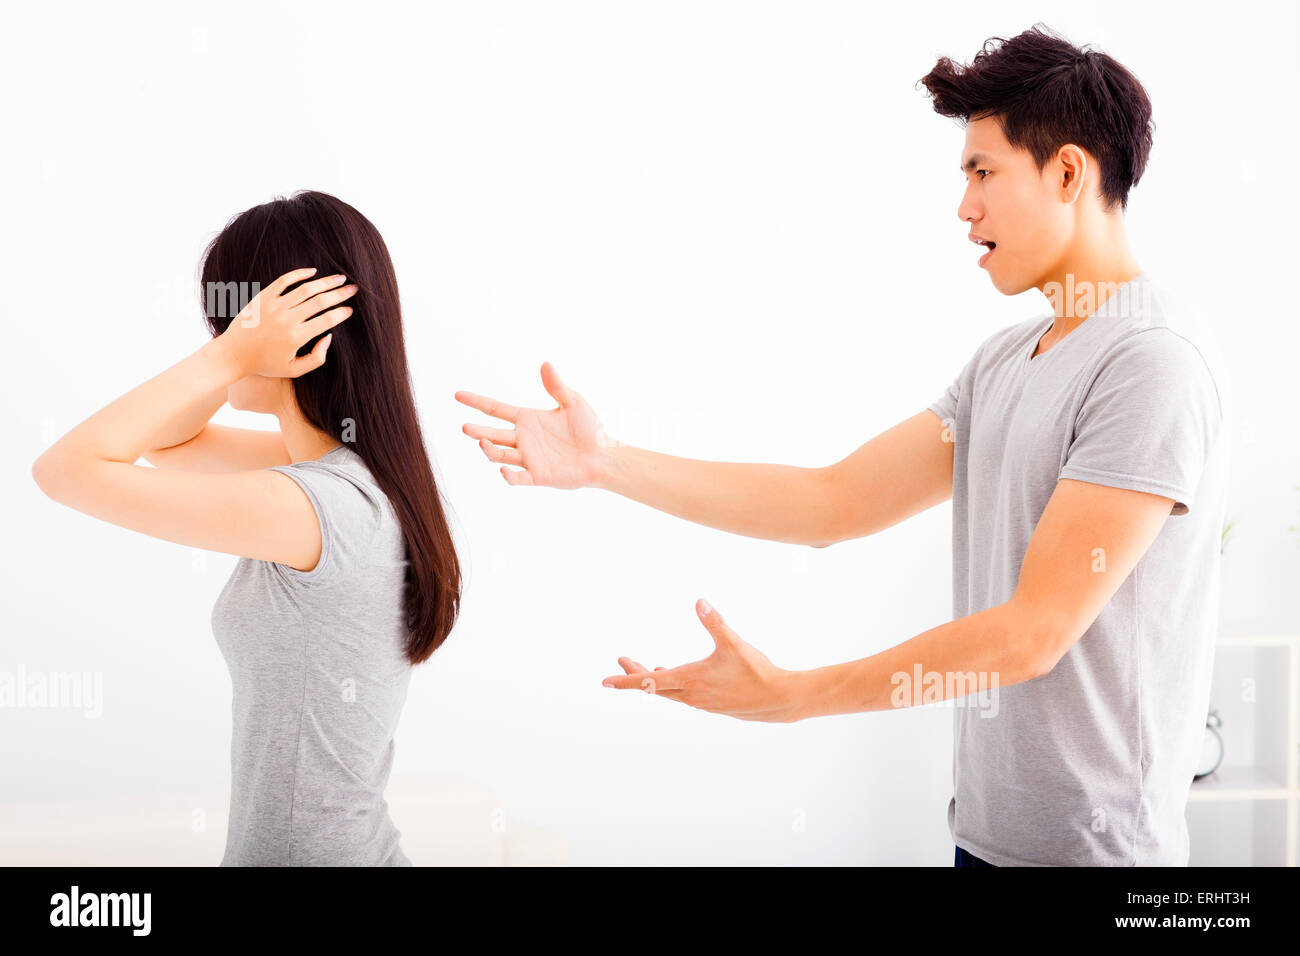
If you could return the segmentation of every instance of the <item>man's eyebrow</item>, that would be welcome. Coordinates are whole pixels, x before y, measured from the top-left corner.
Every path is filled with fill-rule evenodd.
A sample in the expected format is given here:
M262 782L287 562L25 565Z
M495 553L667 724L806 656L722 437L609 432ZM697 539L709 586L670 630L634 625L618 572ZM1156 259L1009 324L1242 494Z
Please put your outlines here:
M962 172L968 172L975 169L979 165L989 162L991 158L981 153L975 153L969 157L961 168Z

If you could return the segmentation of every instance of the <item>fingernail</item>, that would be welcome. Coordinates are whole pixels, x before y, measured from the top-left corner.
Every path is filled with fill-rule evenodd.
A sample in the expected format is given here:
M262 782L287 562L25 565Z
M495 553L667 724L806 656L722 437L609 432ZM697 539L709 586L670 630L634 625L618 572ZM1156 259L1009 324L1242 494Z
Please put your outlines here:
M711 613L712 609L708 602L702 598L700 601L700 615L702 618L707 617L709 613Z
M614 683L610 680L603 681L603 686L608 687L614 687Z

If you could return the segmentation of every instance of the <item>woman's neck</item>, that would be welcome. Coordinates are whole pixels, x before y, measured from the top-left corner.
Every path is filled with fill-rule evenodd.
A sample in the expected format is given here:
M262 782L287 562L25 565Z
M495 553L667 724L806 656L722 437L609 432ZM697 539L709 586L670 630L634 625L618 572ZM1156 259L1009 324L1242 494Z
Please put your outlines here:
M299 416L286 414L279 416L280 430L292 463L317 459L341 445L337 439L311 425Z

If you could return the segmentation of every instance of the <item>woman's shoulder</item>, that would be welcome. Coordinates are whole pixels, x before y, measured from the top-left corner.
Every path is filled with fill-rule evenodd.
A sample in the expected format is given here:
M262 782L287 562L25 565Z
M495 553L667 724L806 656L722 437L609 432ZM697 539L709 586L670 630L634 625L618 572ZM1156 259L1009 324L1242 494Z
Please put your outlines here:
M340 445L319 458L273 468L297 479L305 479L321 497L323 503L327 503L344 512L357 512L360 518L371 512L373 518L378 519L385 511L391 511L387 497L361 455L347 445Z
M293 479L306 494L316 513L322 536L322 554L316 568L307 573L284 567L294 579L324 582L350 572L369 559L369 552L375 547L387 547L389 538L400 540L401 534L391 504L361 455L347 445L340 445L319 458L272 468Z
M300 462L288 467L304 467L343 477L355 484L362 490L369 490L382 495L375 477L360 454L348 444L341 444L317 459Z

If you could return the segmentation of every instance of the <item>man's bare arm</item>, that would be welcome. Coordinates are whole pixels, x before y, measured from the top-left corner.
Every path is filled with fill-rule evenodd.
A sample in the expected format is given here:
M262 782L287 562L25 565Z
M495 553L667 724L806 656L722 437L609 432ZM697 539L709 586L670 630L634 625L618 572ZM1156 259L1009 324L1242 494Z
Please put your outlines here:
M897 424L869 441L843 460L825 469L838 509L832 524L833 534L827 543L867 536L885 529L952 498L954 449L951 431L934 412L927 409Z
M809 468L775 464L714 462L680 458L627 446L606 448L595 485L687 520L747 536L820 547L877 532L951 497L953 445L941 439L942 424L928 409L884 431L839 462L825 467Z
M583 396L565 386L549 363L542 366L543 384L559 405L552 410L521 408L468 392L457 392L458 401L512 424L510 430L466 423L464 431L478 440L485 456L501 465L504 479L514 485L542 485L559 488L600 487L693 522L752 537L820 547L879 531L951 497L953 446L941 421L929 409L907 419L872 439L840 462L824 467L706 461L653 452L609 440Z
M1049 674L1087 631L1151 546L1170 517L1175 499L1154 494L1061 478L1037 524L1022 563L1017 587L1009 600L940 625L867 658L808 670L786 670L775 666L760 650L742 640L705 601L698 601L695 610L716 644L708 658L675 667L648 669L628 657L618 658L626 674L605 678L606 687L644 690L690 706L749 720L791 722L812 717L887 710L958 698L1011 686Z

